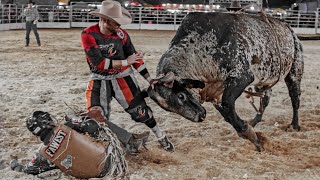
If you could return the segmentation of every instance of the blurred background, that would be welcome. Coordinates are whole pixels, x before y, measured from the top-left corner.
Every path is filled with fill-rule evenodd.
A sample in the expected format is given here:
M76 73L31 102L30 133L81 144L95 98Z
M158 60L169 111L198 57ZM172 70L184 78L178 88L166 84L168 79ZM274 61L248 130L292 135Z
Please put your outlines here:
M235 1L240 2L243 13L257 14L262 10L269 15L286 21L290 26L294 28L295 32L301 34L318 34L319 22L319 14L320 0L230 0L118 0L121 4L129 10L133 18L133 23L124 27L128 29L142 29L165 30L176 30L179 26L182 20L188 13L197 11L206 12L221 12L228 13L226 8L230 7L231 3ZM101 0L94 1L86 0L32 0L40 15L40 21L37 28L62 28L85 27L98 21L98 18L88 13L100 7ZM0 30L20 29L24 29L24 19L20 17L23 10L30 0L1 0L0 5Z

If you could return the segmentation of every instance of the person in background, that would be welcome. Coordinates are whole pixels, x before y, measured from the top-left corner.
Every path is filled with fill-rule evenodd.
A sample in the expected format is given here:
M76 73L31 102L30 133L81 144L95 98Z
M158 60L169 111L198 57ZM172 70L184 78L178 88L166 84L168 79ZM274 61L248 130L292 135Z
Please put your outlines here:
M54 122L49 113L41 111L35 111L30 117L26 119L26 125L29 131L34 135L40 138L43 143L34 155L32 160L26 165L21 164L17 159L11 160L10 165L12 170L29 174L36 175L55 169L59 169L65 173L74 177L83 179L94 178L98 178L106 176L113 177L122 177L126 176L128 170L124 152L119 140L117 138L107 126L102 126L88 113L81 114L80 116L71 118L67 117L64 123L59 123Z
M30 1L27 6L24 10L22 16L26 18L26 42L25 46L27 47L29 46L30 38L30 33L32 29L34 33L37 41L38 46L41 46L40 38L37 29L37 23L39 19L39 14L36 8L34 6L33 8L33 3L34 2Z
M133 67L150 83L151 87L155 83L150 76L143 60L143 54L137 52L132 43L129 34L119 26L129 24L132 20L130 13L121 6L119 2L110 0L102 1L101 9L90 13L100 18L100 22L84 29L81 35L82 48L84 49L86 55L86 59L91 72L91 77L86 90L87 107L89 112L95 110L100 118L101 122L109 121L110 111L110 104L113 96L125 110L125 111L131 115L131 118L137 122L143 123L153 131L163 149L167 151L174 151L174 146L162 130L158 126L153 116L152 110L146 103L134 75Z
M232 12L230 13L235 13L241 10L242 10L241 3L240 1L234 0L232 1L231 2L231 3L229 7L226 7L227 11Z

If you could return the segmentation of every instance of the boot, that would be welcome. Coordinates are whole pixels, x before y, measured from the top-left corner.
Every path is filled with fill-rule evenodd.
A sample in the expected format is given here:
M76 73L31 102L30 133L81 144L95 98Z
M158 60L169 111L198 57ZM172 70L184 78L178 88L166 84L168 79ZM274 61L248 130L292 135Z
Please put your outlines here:
M29 45L29 43L30 39L28 38L26 38L26 42L25 47L28 47Z
M158 141L164 150L171 152L174 152L175 150L175 148L173 144L167 137L167 136L164 135L163 137L158 139Z
M132 135L129 140L127 144L126 143L126 148L129 153L132 154L139 153L139 151L140 151L142 147L144 147L148 139L150 132L143 132L145 133L137 134L132 134Z

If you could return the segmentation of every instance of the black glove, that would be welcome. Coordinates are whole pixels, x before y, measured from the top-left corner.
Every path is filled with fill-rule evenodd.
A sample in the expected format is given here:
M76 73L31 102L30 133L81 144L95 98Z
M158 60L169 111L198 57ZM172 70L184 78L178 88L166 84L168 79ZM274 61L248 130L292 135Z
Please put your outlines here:
M101 127L97 122L97 121L90 119L86 120L81 123L81 129L83 133L88 133L91 137L96 138L100 137L99 136L99 132L102 128Z

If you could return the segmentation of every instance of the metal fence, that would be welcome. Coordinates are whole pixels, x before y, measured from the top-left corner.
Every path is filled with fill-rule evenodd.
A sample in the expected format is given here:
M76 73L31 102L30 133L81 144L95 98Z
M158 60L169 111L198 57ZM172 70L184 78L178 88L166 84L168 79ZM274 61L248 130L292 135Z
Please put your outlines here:
M38 5L37 7L40 16L39 27L54 28L86 27L90 23L98 22L98 18L88 13L95 10L99 7L98 3L74 3L69 6L47 5ZM200 10L179 8L175 9L154 8L148 7L127 7L133 18L133 21L130 27L132 29L171 29L176 30L180 24L182 20L188 13L196 11L210 12L217 11L224 11L220 9L217 9L215 5L208 5ZM266 12L270 15L283 20L287 22L291 27L296 28L310 29L314 33L318 33L317 31L319 27L319 7L317 11L311 12L288 11L276 12ZM24 28L22 14L25 5L3 4L0 7L0 26L6 24L11 24L8 29L20 29ZM16 26L12 25L16 23Z

